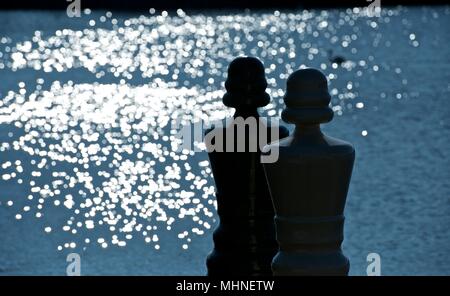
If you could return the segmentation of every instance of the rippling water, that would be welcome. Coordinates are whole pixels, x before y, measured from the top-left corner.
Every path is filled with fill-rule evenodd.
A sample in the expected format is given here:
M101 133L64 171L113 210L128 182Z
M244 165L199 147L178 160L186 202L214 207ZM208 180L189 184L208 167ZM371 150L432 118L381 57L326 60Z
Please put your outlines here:
M151 12L141 16L86 11L81 19L70 19L62 12L0 12L0 229L2 236L0 247L0 272L19 274L30 273L61 274L65 272L65 256L71 252L81 253L83 274L203 274L204 260L211 247L211 234L216 222L214 185L206 153L174 150L174 122L181 117L183 122L221 119L232 114L221 102L228 63L238 55L257 55L265 64L272 102L261 111L267 116L279 116L283 106L282 98L287 76L300 67L317 67L328 76L335 119L323 129L356 145L357 157L347 205L346 238L343 249L352 262L351 274L365 274L367 253L376 252L382 257L382 274L450 274L450 219L449 128L450 56L448 48L450 17L450 7L384 8L380 17L369 17L360 9L318 11L276 11L238 14L222 13ZM328 50L348 60L340 66L329 61Z

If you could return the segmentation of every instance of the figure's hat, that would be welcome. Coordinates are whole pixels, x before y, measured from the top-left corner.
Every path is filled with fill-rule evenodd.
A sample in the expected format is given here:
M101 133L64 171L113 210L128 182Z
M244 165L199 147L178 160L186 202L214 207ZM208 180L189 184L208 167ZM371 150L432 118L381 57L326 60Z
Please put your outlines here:
M291 74L287 81L287 89L284 97L284 101L287 107L282 111L282 119L290 123L313 124L318 124L328 122L332 120L334 114L329 105L331 98L329 93L327 80L324 74L318 70L310 68L298 70Z
M238 57L231 62L228 68L228 76L225 85L227 91L223 98L223 102L226 106L236 108L256 108L266 106L270 101L270 96L265 91L267 87L267 82L265 76L265 72L263 64L259 59L252 57Z

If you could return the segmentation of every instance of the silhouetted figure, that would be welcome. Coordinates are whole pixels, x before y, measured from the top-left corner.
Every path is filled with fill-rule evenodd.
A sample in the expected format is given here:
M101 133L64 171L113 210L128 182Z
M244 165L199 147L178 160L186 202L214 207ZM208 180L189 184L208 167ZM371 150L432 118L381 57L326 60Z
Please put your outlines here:
M271 262L278 248L275 238L274 222L273 220L274 212L260 159L261 148L271 140L267 141L253 152L249 152L250 137L259 135L259 129L267 129L269 140L273 135L271 127L258 121L257 131L245 128L245 139L237 137L238 130L234 121L240 119L260 118L257 108L267 105L271 98L265 91L267 84L263 65L258 59L251 57L239 57L231 62L228 69L228 75L225 85L227 92L223 98L223 102L226 106L236 108L232 123L223 128L215 128L207 131L205 138L214 139L213 144L217 144L218 137L229 136L233 131L234 140L233 151L237 151L237 146L245 141L246 152L209 152L209 156L216 187L216 194L220 223L213 234L214 244L214 249L207 259L208 275L271 275ZM280 138L288 135L287 129L283 127L272 127L278 131ZM231 138L224 138L224 147L228 142Z
M329 61L333 64L341 65L342 63L346 62L346 60L343 56L337 55L333 55L333 49L332 51L331 49L327 51Z
M325 135L321 132L320 124L331 121L334 113L329 106L330 100L326 78L320 71L313 69L302 69L291 74L287 82L287 89L284 100L287 107L282 113L282 119L296 125L293 135L265 147L264 152L279 148L279 160L274 163L265 163L264 167L275 210L276 235L279 246L279 251L272 261L273 275L347 275L349 268L349 260L342 254L341 245L343 239L344 209L355 156L355 151L351 144Z

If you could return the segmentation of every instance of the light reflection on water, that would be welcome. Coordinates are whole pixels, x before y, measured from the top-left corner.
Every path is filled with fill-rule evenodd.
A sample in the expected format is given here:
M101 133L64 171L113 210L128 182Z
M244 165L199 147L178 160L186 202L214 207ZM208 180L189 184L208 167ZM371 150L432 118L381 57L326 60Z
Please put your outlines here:
M193 156L195 152L184 150L177 153L173 145L175 136L170 133L171 123L180 117L186 122L204 113L226 116L218 104L210 103L223 96L222 92L214 92L203 95L195 88L171 88L162 82L156 87L147 85L135 87L125 84L70 84L62 85L56 80L48 91L37 90L26 97L19 92L11 92L5 97L0 119L1 123L13 125L22 131L18 135L11 132L9 141L1 143L0 152L23 151L31 161L26 163L10 154L9 160L2 164L4 181L15 182L30 187L29 204L34 207L37 199L38 204L33 215L41 219L43 206L63 206L73 213L61 229L75 235L81 229L108 228L112 234L111 243L102 237L96 240L103 247L108 247L108 242L122 247L138 231L147 243L153 242L155 248L159 248L157 226L170 230L175 222L191 219L194 225L189 231L190 237L185 230L177 234L179 238L191 241L190 236L201 235L215 222L212 210L216 205L212 196L214 189L208 179L211 173L207 162L187 163L188 157ZM77 243L67 242L57 248L75 247ZM22 212L30 212L30 206L26 206ZM6 204L13 207L14 201L10 200ZM25 215L19 214L15 218L19 220ZM48 226L44 230L50 233L52 228ZM195 104L197 99L204 104ZM83 241L89 243L89 237ZM184 222L187 228L190 223Z
M337 115L353 114L366 109L367 99L361 85L380 75L395 81L396 89L380 89L374 94L380 98L406 99L416 93L405 91L408 84L401 68L377 59L377 49L389 50L395 40L385 38L380 29L405 12L405 8L383 9L381 18L368 18L358 10L285 12L214 15L188 14L180 11L175 15L151 13L147 15L128 19L115 18L113 14L88 13L81 19L87 25L81 30L62 28L53 33L37 31L25 41L0 35L0 68L13 74L25 69L35 70L36 81L20 82L16 89L3 94L0 103L0 125L8 132L0 144L2 186L21 185L28 189L26 206L17 209L14 201L3 195L1 204L17 212L16 219L41 219L47 207L62 207L68 215L60 225L48 225L42 231L46 233L63 231L72 234L56 248L84 248L92 242L105 248L112 245L125 246L127 241L138 236L156 249L160 248L159 231L170 231L181 241L182 249L187 249L192 240L210 230L215 221L214 186L206 156L187 151L176 153L172 151L173 133L170 122L180 115L186 120L211 120L223 118L231 113L222 106L221 99L228 63L239 54L259 56L265 63L272 102L263 111L270 116L278 116L281 109L284 84L288 75L298 68L309 66L320 68L329 78L333 109ZM92 73L92 81L105 79L111 83L86 83L51 81L44 87L46 73L81 71ZM401 34L411 50L420 47L420 35L410 30L410 23L404 18ZM341 65L330 63L327 55L328 48L348 59ZM427 11L422 17L422 23L437 16ZM367 127L361 127L361 137L371 137ZM136 79L144 79L146 84L134 85ZM359 49L368 47L374 51L361 53Z

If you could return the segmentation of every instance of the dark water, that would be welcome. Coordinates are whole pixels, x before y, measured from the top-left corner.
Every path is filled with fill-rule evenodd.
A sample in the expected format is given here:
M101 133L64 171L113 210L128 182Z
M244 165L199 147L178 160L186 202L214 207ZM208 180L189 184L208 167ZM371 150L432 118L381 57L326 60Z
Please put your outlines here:
M344 251L351 260L351 274L364 275L367 265L366 256L373 251L381 255L383 274L450 274L450 180L449 129L450 56L448 48L450 17L450 7L417 8L384 8L380 17L369 17L360 10L296 11L238 14L228 13L164 15L160 13L140 15L92 12L79 19L70 19L62 12L0 12L0 272L4 274L65 274L67 253L78 252L82 261L82 274L205 274L204 260L211 249L211 235L216 223L214 185L205 152L174 152L175 121L181 118L184 123L221 119L231 114L221 103L227 64L238 55L259 56L266 66L272 103L260 111L267 116L278 116L283 107L282 98L287 75L300 67L317 67L328 76L335 118L324 130L355 145L357 156L347 203ZM330 64L327 53L329 49L349 60L341 66Z

